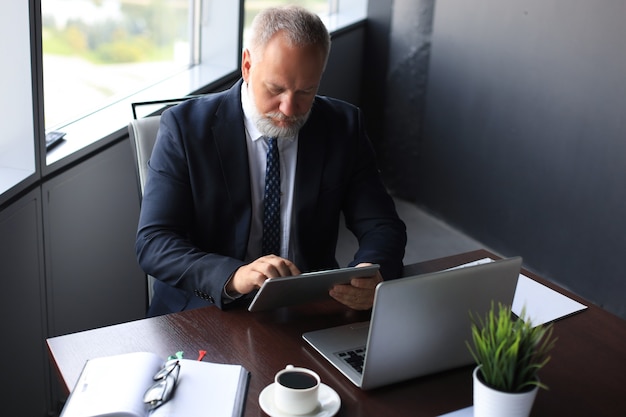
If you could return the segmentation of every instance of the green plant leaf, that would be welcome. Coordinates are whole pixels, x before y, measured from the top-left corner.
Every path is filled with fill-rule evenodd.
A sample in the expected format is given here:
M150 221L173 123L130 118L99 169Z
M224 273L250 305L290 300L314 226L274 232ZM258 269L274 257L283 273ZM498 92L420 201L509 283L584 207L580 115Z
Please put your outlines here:
M472 343L466 340L466 344L476 363L481 366L481 375L487 385L499 390L509 392L517 392L526 390L536 386L547 389L546 385L540 382L537 374L550 360L549 353L553 348L557 339L553 337L553 328L551 324L546 326L533 326L530 320L526 320L526 313L524 307L519 318L515 319L509 306L492 302L491 307L483 318L470 312Z

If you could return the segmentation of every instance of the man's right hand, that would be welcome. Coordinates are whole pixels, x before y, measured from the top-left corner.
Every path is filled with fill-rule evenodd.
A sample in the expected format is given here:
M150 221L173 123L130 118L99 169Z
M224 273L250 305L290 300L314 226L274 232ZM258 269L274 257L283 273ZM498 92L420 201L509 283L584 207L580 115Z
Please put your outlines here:
M264 281L271 278L298 275L302 272L289 260L273 255L268 255L259 258L249 264L241 266L234 274L226 286L226 291L230 294L234 293L247 294L260 287Z

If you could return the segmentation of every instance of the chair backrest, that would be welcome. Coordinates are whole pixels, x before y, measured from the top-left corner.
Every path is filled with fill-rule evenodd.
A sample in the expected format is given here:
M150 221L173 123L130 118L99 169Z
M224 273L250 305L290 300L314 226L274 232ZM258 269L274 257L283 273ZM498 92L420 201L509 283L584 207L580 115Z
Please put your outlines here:
M140 193L143 197L143 192L148 170L147 164L152 152L155 143L160 121L160 115L156 115L138 119L134 119L130 122L128 127L129 131L131 145L133 149L133 156L134 156Z
M136 164L140 195L142 196L147 175L148 168L147 164L152 152L153 147L155 143L160 121L160 114L167 108L188 100L203 97L203 95L192 95L184 97L169 99L150 101L131 103L133 117L128 127L133 154ZM158 114L141 118L137 118L137 108L141 106L159 106L160 110Z
M148 171L148 161L151 155L156 139L159 127L160 119L160 114L139 119L134 119L130 122L128 127L131 146L133 150L133 157L134 157L140 196L143 196L144 187ZM153 283L154 277L147 275L147 300L149 306L153 296Z
M155 143L160 121L160 115L156 115L138 119L134 119L130 122L128 127L129 131L131 145L133 149L133 156L134 156L139 188L142 197L148 170L147 164L152 152Z

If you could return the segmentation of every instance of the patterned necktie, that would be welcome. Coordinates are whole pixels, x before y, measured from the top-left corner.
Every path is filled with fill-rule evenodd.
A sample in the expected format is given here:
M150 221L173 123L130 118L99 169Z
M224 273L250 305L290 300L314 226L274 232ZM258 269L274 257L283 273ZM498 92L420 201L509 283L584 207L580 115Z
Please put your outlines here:
M280 165L278 145L276 138L269 138L267 155L264 200L263 234L262 247L262 255L273 254L280 256Z

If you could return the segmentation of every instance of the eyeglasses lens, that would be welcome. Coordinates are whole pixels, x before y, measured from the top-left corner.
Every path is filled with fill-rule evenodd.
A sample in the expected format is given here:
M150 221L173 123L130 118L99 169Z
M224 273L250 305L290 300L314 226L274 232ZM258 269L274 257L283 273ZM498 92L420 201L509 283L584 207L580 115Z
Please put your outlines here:
M147 390L144 395L144 403L147 404L150 410L154 410L169 400L172 396L179 374L180 365L179 360L167 362L165 365L153 378L156 382L149 388Z

